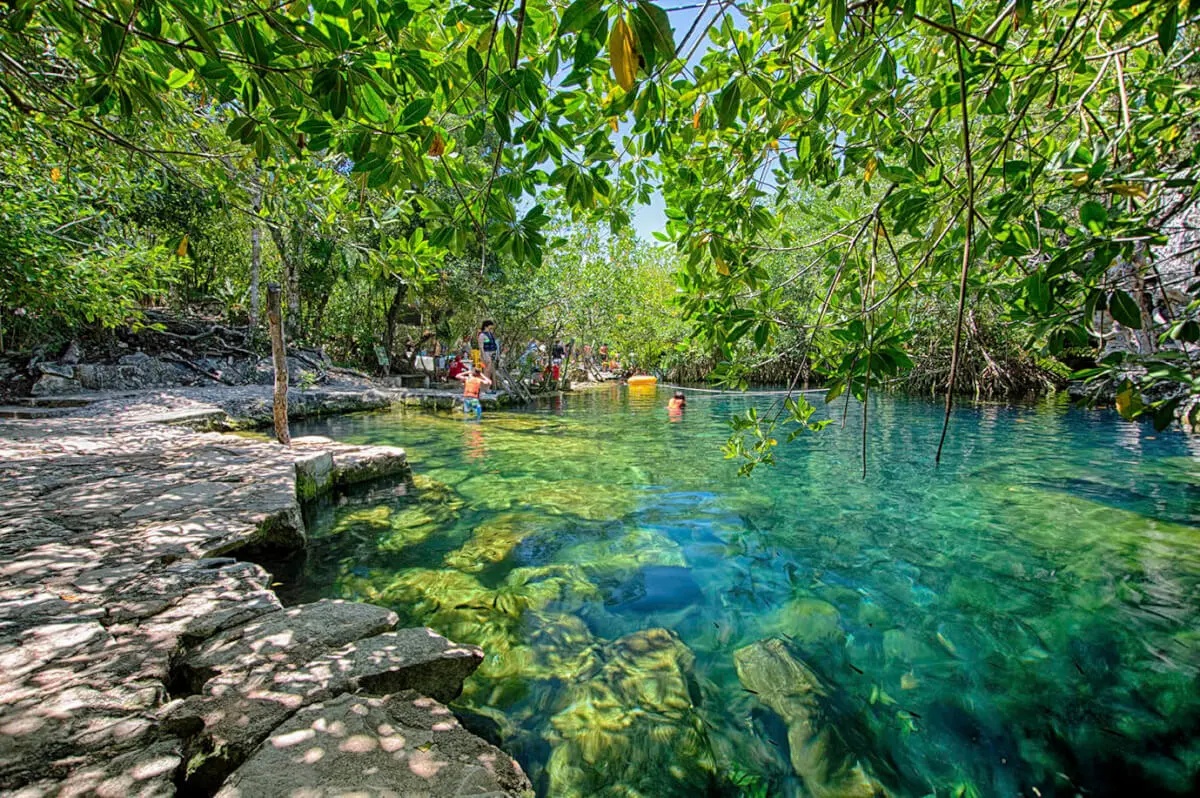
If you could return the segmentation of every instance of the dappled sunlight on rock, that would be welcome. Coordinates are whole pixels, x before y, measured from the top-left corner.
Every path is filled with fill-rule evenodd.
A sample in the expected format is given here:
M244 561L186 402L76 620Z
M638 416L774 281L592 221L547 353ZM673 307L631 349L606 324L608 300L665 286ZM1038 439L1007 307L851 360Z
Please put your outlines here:
M381 699L347 695L302 709L279 727L262 747L237 769L217 794L219 798L281 798L303 794L324 795L496 795L517 796L530 785L520 767L496 749L465 731L443 705L409 691Z

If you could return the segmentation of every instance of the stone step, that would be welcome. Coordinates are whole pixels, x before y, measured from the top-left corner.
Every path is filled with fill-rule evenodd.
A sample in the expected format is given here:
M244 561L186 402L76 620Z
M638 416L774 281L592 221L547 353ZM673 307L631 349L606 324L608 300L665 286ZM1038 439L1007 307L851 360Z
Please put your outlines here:
M0 418L17 419L37 419L57 417L67 414L68 408L44 407L35 407L15 405L0 405Z
M14 399L19 405L27 407L72 408L83 407L91 404L102 398L111 398L111 396L68 394L25 397Z

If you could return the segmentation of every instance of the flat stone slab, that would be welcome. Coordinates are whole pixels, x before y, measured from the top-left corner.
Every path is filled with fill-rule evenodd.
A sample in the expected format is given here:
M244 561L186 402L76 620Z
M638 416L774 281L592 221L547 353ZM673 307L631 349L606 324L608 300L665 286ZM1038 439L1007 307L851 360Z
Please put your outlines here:
M500 798L532 795L531 783L518 765L501 751L464 730L448 708L430 698L408 691L383 698L347 695L300 710L272 734L246 763L236 770L217 794L217 798L325 798L359 796L418 798L425 796L472 796Z
M184 783L189 790L211 792L262 743L263 739L301 707L356 691L380 695L408 688L449 702L461 693L464 680L479 666L484 654L478 647L457 645L427 628L412 628L369 637L309 659L312 649L294 648L288 658L273 657L251 669L220 672L203 684L200 693L164 710L164 723L188 735L188 771Z
M38 419L58 417L66 414L69 410L65 408L35 407L4 405L0 405L0 418L23 419Z
M54 410L54 417L0 419L0 676L0 793L16 795L170 796L178 789L210 795L269 735L302 708L353 691L389 692L413 687L450 701L483 657L479 648L456 645L424 629L393 631L398 617L386 608L332 600L283 609L263 568L225 555L249 548L304 546L305 532L297 496L297 460L309 464L314 482L353 481L408 471L403 449L354 446L324 442L290 449L261 439L195 431L222 423L240 403L258 403L270 389L116 394L36 400L38 413L46 401L88 406ZM387 395L343 392L332 398L300 392L305 413L338 412L389 405ZM501 769L516 766L492 749Z
M393 611L373 605L327 599L264 615L246 624L229 629L212 637L183 659L180 667L199 673L219 673L248 670L272 662L308 662L325 651L343 646L350 642L391 630L397 625L398 617Z

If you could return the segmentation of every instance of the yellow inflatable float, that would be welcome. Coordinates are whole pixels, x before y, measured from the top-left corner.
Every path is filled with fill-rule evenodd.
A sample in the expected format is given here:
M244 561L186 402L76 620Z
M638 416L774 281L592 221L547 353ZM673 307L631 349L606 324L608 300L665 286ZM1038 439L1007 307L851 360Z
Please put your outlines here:
M627 384L630 386L651 386L657 384L657 377L650 375L635 375L627 378Z

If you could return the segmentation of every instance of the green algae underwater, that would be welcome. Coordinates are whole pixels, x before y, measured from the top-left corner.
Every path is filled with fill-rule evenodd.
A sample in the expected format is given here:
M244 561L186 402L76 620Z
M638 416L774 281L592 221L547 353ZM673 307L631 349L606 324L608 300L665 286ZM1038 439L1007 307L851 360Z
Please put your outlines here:
M871 400L868 477L859 478L860 413L783 448L779 465L743 480L719 452L731 413L768 405L769 397L694 394L682 419L668 418L665 392L631 394L616 387L553 401L528 411L486 413L481 424L452 416L397 412L332 418L296 425L295 433L406 447L416 477L309 507L312 548L279 572L285 602L341 597L389 605L408 624L429 625L452 639L481 645L487 657L454 706L470 725L518 758L543 796L924 796L1192 794L1200 793L1200 631L1195 620L1200 597L1200 446L1180 433L1164 433L1054 401L1028 406L979 405L956 409L942 466L932 464L942 409L926 401L885 396Z

